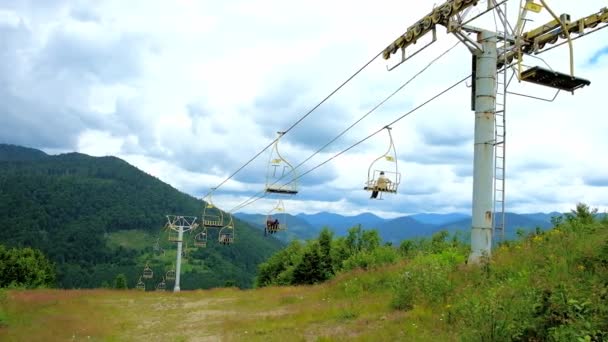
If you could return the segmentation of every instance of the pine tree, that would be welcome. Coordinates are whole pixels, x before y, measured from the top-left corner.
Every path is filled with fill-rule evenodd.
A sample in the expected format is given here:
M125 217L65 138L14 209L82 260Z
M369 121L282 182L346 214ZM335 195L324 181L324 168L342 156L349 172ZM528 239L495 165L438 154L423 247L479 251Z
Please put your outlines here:
M323 274L321 268L321 257L318 242L313 242L308 247L304 253L302 260L295 268L293 274L293 279L295 284L314 284L324 280Z

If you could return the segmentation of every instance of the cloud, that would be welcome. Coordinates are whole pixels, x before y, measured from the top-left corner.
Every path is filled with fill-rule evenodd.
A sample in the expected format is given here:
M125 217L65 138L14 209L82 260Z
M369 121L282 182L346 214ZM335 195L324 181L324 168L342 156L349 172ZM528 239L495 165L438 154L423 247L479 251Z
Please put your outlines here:
M0 6L0 137L7 142L54 151L79 151L97 155L114 154L184 191L200 197L235 171L276 137L276 131L285 130L352 74L358 67L404 32L404 25L428 13L430 4L387 0L377 3L314 0L299 4L270 0L253 4L243 1L219 2L95 2L50 0L41 2L5 1ZM289 199L290 212L331 210L343 213L369 211L391 215L410 212L470 211L473 155L474 113L470 111L470 88L460 85L392 126L402 180L398 194L383 201L369 201L369 194L362 190L370 163L388 148L388 137L382 132L300 179L300 194ZM507 200L509 211L548 211L565 209L582 200L608 207L601 174L594 171L608 168L599 156L608 148L605 133L608 129L608 119L601 111L608 70L602 61L606 50L596 48L608 31L600 31L591 38L577 40L576 74L591 79L592 85L577 91L576 95L561 94L552 104L510 95L507 108ZM397 60L377 60L285 136L280 143L280 152L296 166L377 104L457 40L440 30L437 42L389 73L385 67ZM365 120L299 169L299 175L416 107L470 71L470 53L459 45ZM215 194L222 207L237 203L263 189L266 179L268 150L229 181ZM555 6L567 8L575 19L593 13L602 1L595 0L573 7L566 0L558 0ZM554 49L541 56L556 70L568 70L570 63L565 49ZM515 79L509 90L545 96L542 87L521 85ZM490 14L473 25L494 28ZM539 23L551 20L545 12L533 17ZM258 202L243 210L265 210ZM526 63L533 64L537 61L526 57Z
M606 175L593 175L591 176L587 176L583 177L584 183L589 186L598 187L608 187L608 176Z
M605 47L599 50L594 54L592 56L588 61L588 64L593 65L597 64L601 59L603 56L608 55L608 46Z

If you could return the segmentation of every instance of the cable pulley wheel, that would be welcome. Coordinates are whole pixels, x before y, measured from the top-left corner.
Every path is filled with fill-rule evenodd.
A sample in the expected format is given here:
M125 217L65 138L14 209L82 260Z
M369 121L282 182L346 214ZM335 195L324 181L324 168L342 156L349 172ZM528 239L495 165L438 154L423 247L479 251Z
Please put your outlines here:
M442 6L440 10L442 15L445 20L448 20L450 17L452 13L452 6L449 4L445 4L447 5Z
M431 27L432 23L432 19L429 15L422 20L422 26L424 30L428 30Z
M452 7L455 12L459 10L462 6L463 2L463 0L455 0L452 5Z

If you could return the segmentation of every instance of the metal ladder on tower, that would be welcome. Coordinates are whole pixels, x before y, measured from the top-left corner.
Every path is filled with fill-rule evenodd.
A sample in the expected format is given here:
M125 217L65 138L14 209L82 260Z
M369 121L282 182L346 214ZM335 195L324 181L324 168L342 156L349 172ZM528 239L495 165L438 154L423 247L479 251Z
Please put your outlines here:
M504 240L506 220L505 209L505 183L506 175L505 171L506 151L506 108L508 80L507 74L509 69L506 57L506 52L509 47L509 40L506 38L509 33L508 21L506 19L506 3L501 6L497 6L495 10L499 18L503 25L503 34L502 47L498 49L503 51L499 58L504 58L498 62L501 65L497 71L496 86L495 125L494 156L494 176L492 228L493 234L494 243Z

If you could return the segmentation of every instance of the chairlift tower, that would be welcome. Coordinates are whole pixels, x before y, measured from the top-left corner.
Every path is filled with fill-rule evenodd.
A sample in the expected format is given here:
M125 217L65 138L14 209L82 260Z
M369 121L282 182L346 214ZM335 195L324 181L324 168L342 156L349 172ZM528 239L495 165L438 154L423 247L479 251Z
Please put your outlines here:
M506 74L510 71L520 80L570 92L589 84L587 80L575 77L573 70L573 51L571 34L576 34L580 37L608 26L608 8L604 8L592 15L572 22L569 15L563 14L558 17L548 6L545 0L539 0L540 4L530 0L526 0L518 11L518 21L515 28L507 21L507 0L487 0L487 8L471 18L466 18L472 8L478 4L478 0L448 0L411 26L383 51L383 58L388 59L394 54L401 50L401 60L387 70L392 70L432 44L437 40L436 27L441 25L447 28L447 32L455 35L472 53L472 108L475 112L471 246L470 262L477 263L484 256L490 256L494 238L504 236L505 218L506 103L509 80ZM538 67L522 70L523 55L532 56L568 42L570 50L570 74L565 74ZM523 32L528 12L540 12L544 7L553 17L553 21L527 32ZM491 11L501 21L502 31L493 31L470 26L470 22ZM414 53L410 51L421 37L432 32L432 40ZM567 40L545 50L546 45L555 45L560 39Z
M167 228L173 231L177 232L177 237L175 241L177 244L177 252L175 270L175 277L174 292L180 292L181 263L182 257L183 234L188 231L195 230L199 225L195 222L197 217L191 216L183 216L167 215ZM164 279L163 282L164 285Z

